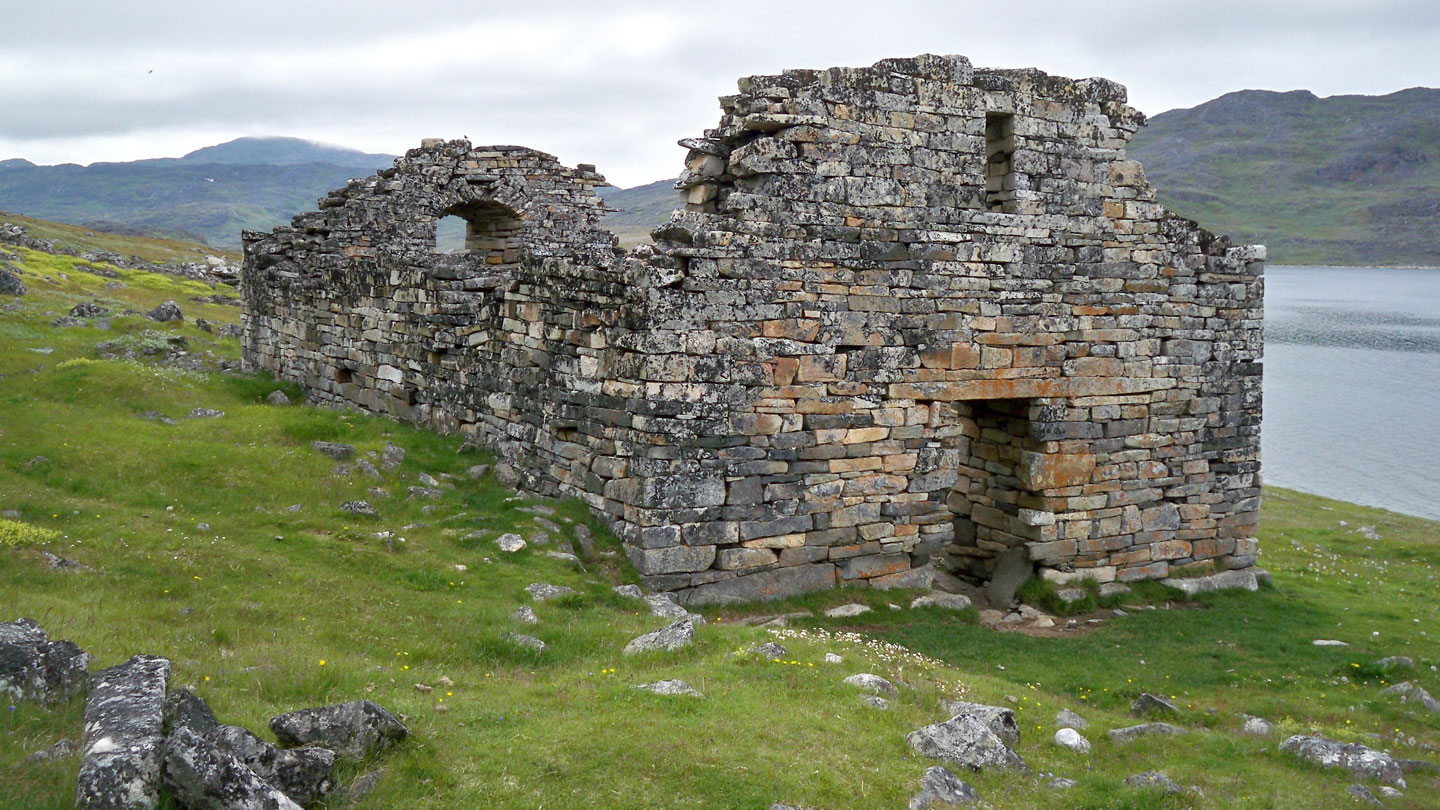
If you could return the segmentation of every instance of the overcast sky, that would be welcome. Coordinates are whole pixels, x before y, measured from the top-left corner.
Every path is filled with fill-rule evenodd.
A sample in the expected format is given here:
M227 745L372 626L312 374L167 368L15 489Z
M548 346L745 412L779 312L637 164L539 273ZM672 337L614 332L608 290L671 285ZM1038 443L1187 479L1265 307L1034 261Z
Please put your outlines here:
M172 156L245 135L290 135L379 152L400 153L427 137L468 137L475 143L516 143L550 151L567 163L592 162L616 185L630 186L677 174L683 153L674 142L716 124L717 96L734 91L736 77L797 67L860 66L891 56L962 53L980 67L1028 67L1071 77L1105 76L1129 86L1131 104L1149 114L1190 106L1238 89L1309 89L1320 95L1386 93L1413 86L1440 86L1440 3L1435 0L1189 0L1109 0L1097 4L1082 0L714 2L579 2L446 0L231 1L189 0L0 0L0 158L23 157L39 163L90 162Z

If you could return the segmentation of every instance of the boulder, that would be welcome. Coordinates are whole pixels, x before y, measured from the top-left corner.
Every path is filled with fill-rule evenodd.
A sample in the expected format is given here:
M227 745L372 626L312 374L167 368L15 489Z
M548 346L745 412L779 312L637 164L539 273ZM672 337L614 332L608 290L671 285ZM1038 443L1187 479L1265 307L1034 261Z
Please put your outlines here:
M545 583L533 583L524 589L535 602L543 602L576 593L574 589L567 586L561 586Z
M79 693L87 687L90 657L71 641L51 641L37 623L23 617L14 622L0 623L0 694L15 700L29 700L49 703L64 699Z
M262 779L283 793L295 803L303 806L311 804L325 796L333 785L331 775L336 754L327 748L312 746L290 749L282 749L259 738L244 728L222 724L203 736L217 747L233 755Z
M1158 696L1147 692L1141 694L1131 705L1130 710L1131 716L1140 717L1150 714L1162 714L1169 715L1178 714L1179 710L1174 704L1162 696Z
M363 516L378 516L378 511L366 501L362 500L352 500L341 504L339 507L340 510L351 514Z
M1262 718L1254 717L1248 717L1243 725L1241 729L1241 733L1247 736L1262 737L1271 737L1274 733L1274 728L1272 724Z
M1083 754L1090 753L1091 745L1089 741L1074 729L1066 727L1058 730L1053 738L1056 745L1063 747L1075 752Z
M164 786L179 805L187 810L300 810L300 806L245 765L238 757L191 731L180 729L169 737L164 747Z
M354 457L356 448L349 444L316 440L311 443L312 450L320 454L338 461L346 461Z
M1225 571L1206 576L1185 578L1171 577L1162 580L1162 584L1176 589L1189 596L1231 589L1241 589L1254 592L1259 589L1258 578L1253 568Z
M844 678L844 683L866 692L887 695L893 697L898 696L898 689L893 683L882 677L868 673L860 673Z
M409 497L413 499L415 498L428 499L438 499L443 497L444 493L441 489L432 487L416 486L410 486L408 489Z
M1081 716L1068 709L1062 709L1055 717L1056 726L1067 727L1082 730L1088 727L1088 721Z
M1187 729L1160 722L1152 722L1110 730L1107 735L1113 742L1121 744L1128 743L1146 736L1163 735L1182 735L1187 733Z
M291 401L284 391L277 389L266 397L267 403L273 406L288 406L292 404Z
M536 652L544 652L547 646L542 640L526 634L516 633L506 633L501 636L518 646L533 650Z
M186 689L176 689L167 694L163 711L163 727L167 736L179 729L185 729L201 736L207 736L221 725L206 702Z
M526 547L526 542L520 535L513 533L505 533L498 537L495 542L499 550L503 552L510 553L518 552Z
M910 748L918 754L942 760L956 766L978 771L987 768L1013 770L1029 773L1030 769L1020 756L1015 752L981 720L972 715L959 715L945 722L924 727L909 734L906 738Z
M705 696L683 680L663 680L655 682L637 685L633 688L649 691L661 695L680 695L701 698Z
M517 487L521 481L521 475L512 465L507 462L501 462L493 467L493 473L495 477L502 485L513 488Z
M387 710L368 700L359 700L331 706L306 709L277 716L269 722L269 727L284 746L317 745L334 751L336 756L351 759L359 759L394 745L408 735L408 729Z
M638 586L631 584L616 586L612 589L614 593L624 598L639 599L643 598L643 593Z
M942 710L953 717L962 715L972 717L981 722L1010 747L1018 746L1020 739L1019 726L1012 709L962 701L941 701Z
M69 316L77 318L90 318L103 317L109 315L111 311L108 307L92 302L82 302L73 306L69 312Z
M170 300L164 302L145 314L145 317L161 323L184 321L184 316L176 301Z
M539 620L533 609L528 605L523 605L510 614L511 618L522 623L529 624L538 624Z
M1398 763L1388 754L1358 744L1341 742L1311 735L1295 735L1284 741L1280 746L1281 751L1326 768L1344 768L1355 776L1374 779L1401 787L1405 787L1403 772Z
M25 295L26 288L15 271L8 266L0 264L0 295L6 295L19 297Z
M1374 667L1382 672L1413 671L1417 668L1413 659L1407 656L1390 656L1379 660L1375 662Z
M924 810L974 804L979 801L979 796L973 787L961 780L945 768L938 766L929 767L923 777L920 791L908 802L908 810Z
M864 695L861 699L861 704L867 707L882 711L888 711L891 707L890 702L886 699L882 697L874 695Z
M1177 794L1182 792L1182 788L1165 774L1154 771L1149 771L1127 777L1124 781L1125 786L1159 789L1166 793Z
M696 618L690 612L676 603L674 595L666 593L646 595L643 599L652 615L673 620L691 618Z
M673 651L692 645L695 634L695 624L689 619L681 619L663 628L630 640L623 650L623 654L630 655L658 650Z
M1379 694L1383 696L1398 696L1401 703L1414 704L1433 714L1440 714L1440 701L1435 698L1424 689L1410 682L1401 682L1381 690Z
M390 471L400 466L403 462L407 452L401 447L391 442L387 442L381 456L381 469L385 471Z
M1346 795L1358 802L1365 804L1377 806L1383 806L1383 804L1366 785L1359 784L1355 784L1347 787L1345 790Z
M780 659L787 655L788 650L780 644L773 642L767 642L751 649L750 652L758 654L765 658L773 660Z
M164 710L170 662L161 657L138 655L119 665L94 674L84 714L83 761L76 781L75 810L127 810L131 808L150 810L157 805L159 798L162 759L165 753Z

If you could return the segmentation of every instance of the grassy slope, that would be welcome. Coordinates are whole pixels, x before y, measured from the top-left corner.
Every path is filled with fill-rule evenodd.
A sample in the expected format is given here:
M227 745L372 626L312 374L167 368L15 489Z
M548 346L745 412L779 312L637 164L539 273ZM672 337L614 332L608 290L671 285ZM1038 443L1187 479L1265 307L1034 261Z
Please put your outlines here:
M1363 666L1384 655L1408 654L1424 662L1418 682L1439 693L1436 588L1440 525L1274 489L1265 504L1264 554L1277 586L1258 594L1208 597L1188 610L1138 611L1081 637L1043 639L979 629L971 617L885 609L910 595L861 592L817 594L787 607L819 608L859 598L878 610L848 622L821 620L790 639L787 664L733 654L771 636L734 622L744 611L710 611L693 649L632 660L618 654L627 639L665 623L609 592L631 574L612 559L579 571L536 550L502 556L489 541L505 529L534 533L530 514L493 480L469 481L462 473L477 457L455 454L456 441L373 417L262 403L275 382L179 372L134 363L91 360L93 343L157 325L119 317L109 333L90 328L51 329L49 321L105 282L62 261L26 252L28 295L0 321L0 507L66 536L50 550L93 567L89 572L51 571L35 550L0 549L0 618L34 617L55 637L76 640L104 667L143 651L174 660L173 686L189 686L210 701L222 720L258 731L275 712L366 696L406 716L416 736L379 762L344 769L342 782L377 764L385 775L356 808L549 807L757 808L779 799L837 810L903 806L929 762L910 757L902 735L941 718L935 701L956 695L993 703L1016 695L1024 736L1020 751L1038 771L1071 775L1081 786L1059 795L1018 776L966 775L988 801L1003 807L1348 807L1345 775L1320 772L1277 755L1276 743L1234 735L1243 710L1271 717L1286 734L1310 730L1347 739L1401 733L1440 746L1438 722L1374 697L1380 685ZM69 808L78 760L30 767L23 757L62 736L79 737L82 701L49 708L23 704L0 715L0 809ZM1128 724L1127 703L1143 689L1175 695L1195 732L1183 739L1120 748L1105 741L1104 729ZM334 476L331 462L308 449L312 439L350 441L366 453L395 440L410 453L385 482ZM137 309L204 291L200 284L128 274L128 289L104 292ZM895 678L903 692L890 713L865 709L840 679L860 670ZM1083 758L1050 745L1053 713L1064 705L1089 717L1095 753ZM1205 790L1206 801L1138 793L1117 786L1122 777L1151 767ZM508 618L535 580L572 585L582 598L534 606L543 623L528 630ZM456 484L430 513L403 495L421 471L456 474ZM392 490L377 519L358 519L335 508L377 484ZM632 684L672 677L685 679L708 695L702 702L630 690ZM1434 807L1438 789L1419 776L1395 807ZM184 326L192 345L232 357L239 347ZM539 656L503 640L508 631L531 632L552 646ZM186 313L224 323L236 310L189 304ZM556 520L597 524L575 502L564 502ZM219 421L178 418L196 405L226 411ZM391 551L371 534L383 529L406 538ZM173 427L138 418L151 409L179 419ZM1352 529L1375 524L1384 539L1364 542ZM1350 648L1315 648L1317 636L1347 640ZM1435 754L1391 743L1396 755L1435 758ZM413 684L436 685L442 675L456 684L424 695ZM613 552L619 545L600 529L599 546ZM842 666L822 663L827 650L845 656ZM864 637L825 637L852 628Z
M59 245L83 252L96 251L110 251L127 257L136 256L151 263L188 262L203 261L206 255L224 256L234 261L239 261L240 253L195 245L191 243L159 238L115 234L26 216L0 210L0 221L25 226L32 238L56 240Z

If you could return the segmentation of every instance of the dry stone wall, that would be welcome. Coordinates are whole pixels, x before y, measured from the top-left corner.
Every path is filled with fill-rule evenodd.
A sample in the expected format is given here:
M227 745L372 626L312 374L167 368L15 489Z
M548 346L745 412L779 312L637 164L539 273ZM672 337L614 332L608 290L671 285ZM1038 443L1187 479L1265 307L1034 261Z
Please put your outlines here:
M1187 568L1249 568L1257 552L1263 247L1235 247L1163 209L1124 146L1143 121L1118 84L1020 71L974 70L963 57L920 56L863 67L744 78L717 127L689 140L679 210L654 234L655 244L625 253L599 225L593 168L569 169L535 150L430 141L375 177L351 183L286 229L245 235L245 360L306 385L316 401L347 404L470 434L513 464L529 489L578 495L611 520L648 583L694 603L766 598L857 581L882 586L923 585L936 565L985 580L1001 565L1033 565L1052 580L1164 578ZM434 222L452 212L471 222L466 254L435 253Z

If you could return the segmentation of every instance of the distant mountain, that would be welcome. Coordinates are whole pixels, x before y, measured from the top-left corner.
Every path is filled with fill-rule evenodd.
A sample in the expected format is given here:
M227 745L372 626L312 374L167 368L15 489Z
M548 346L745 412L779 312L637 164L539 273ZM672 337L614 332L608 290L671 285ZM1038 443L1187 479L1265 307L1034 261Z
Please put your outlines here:
M679 193L674 187L674 179L669 179L627 189L608 187L598 189L599 196L616 212L605 217L604 225L620 237L622 244L629 245L648 240L649 231L664 223L679 205Z
M104 229L117 226L136 232L200 237L214 247L237 248L241 229L269 229L289 221L293 215L316 208L316 200L355 177L366 176L393 163L393 156L372 154L290 138L245 138L201 149L182 157L80 166L73 164L38 166L23 159L0 160L0 208L46 219Z
M1231 93L1196 107L1157 114L1134 138L1128 153L1141 161L1165 206L1237 241L1267 244L1272 262L1293 264L1416 265L1440 266L1440 94L1440 89L1415 88L1381 96L1337 96L1321 99L1307 91L1278 92L1251 90Z

